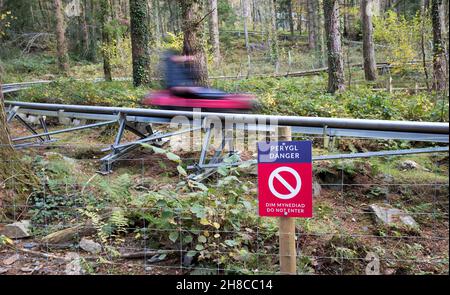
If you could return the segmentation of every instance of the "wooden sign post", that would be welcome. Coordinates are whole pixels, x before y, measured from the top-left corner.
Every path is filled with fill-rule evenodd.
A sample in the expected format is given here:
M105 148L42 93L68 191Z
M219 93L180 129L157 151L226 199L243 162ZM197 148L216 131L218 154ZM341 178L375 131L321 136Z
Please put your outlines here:
M279 217L279 249L280 271L281 274L296 274L297 272L296 258L295 227L295 219L287 217ZM292 141L291 128L283 126L278 128L279 138L280 141Z
M280 274L296 274L296 238L295 218L312 218L312 141L292 141L291 130L289 127L280 127L279 130L279 141L261 142L258 143L258 188L259 216L275 217L279 218L279 252Z

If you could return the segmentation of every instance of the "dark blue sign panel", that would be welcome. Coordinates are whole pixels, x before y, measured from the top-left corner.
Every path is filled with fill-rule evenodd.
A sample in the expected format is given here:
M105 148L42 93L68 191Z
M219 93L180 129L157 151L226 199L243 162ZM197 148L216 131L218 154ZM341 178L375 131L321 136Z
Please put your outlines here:
M258 143L258 163L308 163L312 162L312 146L311 141L280 141L276 142L262 142Z

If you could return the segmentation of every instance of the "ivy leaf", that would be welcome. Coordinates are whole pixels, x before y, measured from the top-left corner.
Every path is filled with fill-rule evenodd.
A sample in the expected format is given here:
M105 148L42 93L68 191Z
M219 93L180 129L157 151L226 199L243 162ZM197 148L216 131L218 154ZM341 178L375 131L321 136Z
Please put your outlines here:
M208 192L208 187L207 187L203 184L199 182L194 181L190 181L190 184L195 187L200 188L201 190L206 192L207 190Z
M178 173L181 175L186 177L187 175L187 173L185 169L180 165L178 165L177 168Z
M217 170L217 172L223 176L227 176L228 174L228 168L225 166L220 166Z
M220 224L216 222L214 222L213 225L216 229L219 229L220 228Z
M183 243L188 243L192 242L193 238L191 235L186 235L188 236L185 236L183 240L185 242Z
M189 257L194 257L197 253L197 251L190 250L192 251L188 251L188 253L186 255Z
M251 210L252 208L252 206L250 202L248 201L244 201L242 202L244 206L247 210Z
M200 244L197 244L195 248L197 251L201 251L204 250L204 246Z
M169 239L173 242L175 243L177 241L179 234L178 232L171 232L169 235Z
M238 243L234 240L226 240L224 241L226 245L232 247L238 245Z
M190 211L194 214L199 218L203 218L206 217L206 213L205 212L204 207L198 204L194 204L191 208Z
M177 155L173 153L169 152L166 155L168 159L174 162L179 162L177 163L181 162L181 158Z
M171 218L173 215L172 211L166 210L164 210L161 215L162 218Z
M201 235L199 236L198 237L198 241L201 243L206 243L207 242L207 238L205 236Z
M150 146L156 154L164 154L166 153L166 149L165 151L164 149L152 146Z
M203 218L200 220L200 224L205 225L209 225L210 223L207 219Z
M148 149L152 149L153 147L151 145L144 143L140 143L141 146Z

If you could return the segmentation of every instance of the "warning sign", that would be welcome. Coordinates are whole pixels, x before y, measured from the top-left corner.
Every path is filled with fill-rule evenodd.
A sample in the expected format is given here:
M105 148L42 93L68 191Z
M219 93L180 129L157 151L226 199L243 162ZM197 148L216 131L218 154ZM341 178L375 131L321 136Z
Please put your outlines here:
M308 218L312 217L312 146L311 141L282 141L278 142L262 142L258 143L258 170L259 216L272 216L299 217Z

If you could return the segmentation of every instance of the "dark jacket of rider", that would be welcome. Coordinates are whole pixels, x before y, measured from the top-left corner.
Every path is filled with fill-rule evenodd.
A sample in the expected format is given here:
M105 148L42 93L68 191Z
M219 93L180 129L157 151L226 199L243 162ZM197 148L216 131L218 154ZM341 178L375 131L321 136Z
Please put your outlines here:
M197 74L192 64L188 62L177 62L171 59L174 56L179 55L173 50L169 50L164 53L163 58L165 78L164 82L167 89L178 86L191 86L195 88L197 79L196 80Z

